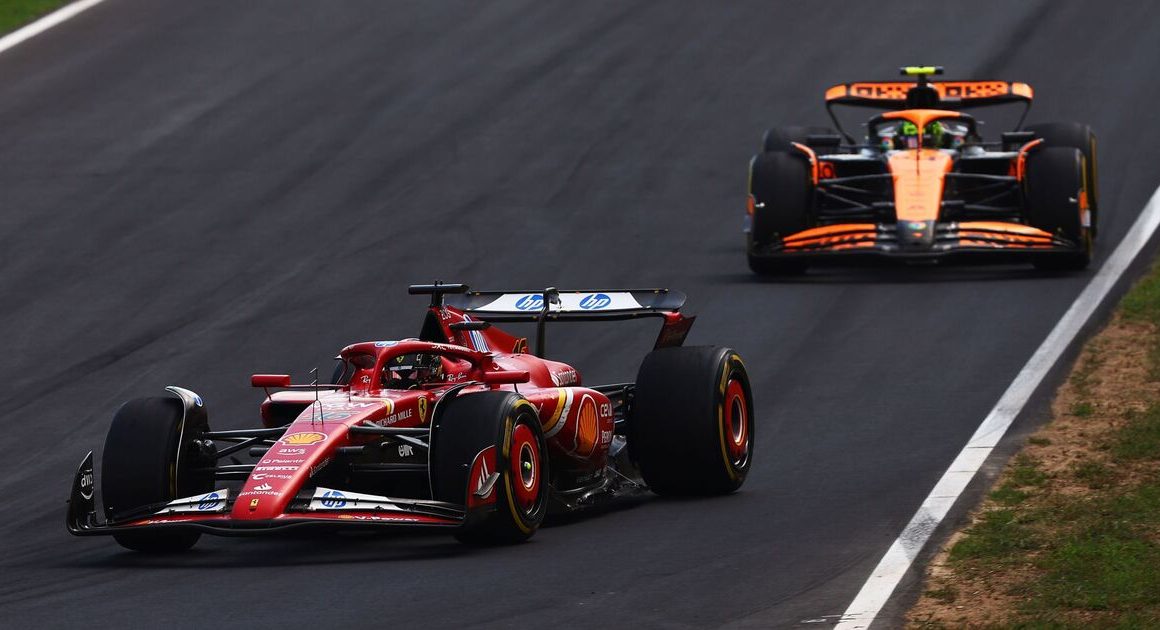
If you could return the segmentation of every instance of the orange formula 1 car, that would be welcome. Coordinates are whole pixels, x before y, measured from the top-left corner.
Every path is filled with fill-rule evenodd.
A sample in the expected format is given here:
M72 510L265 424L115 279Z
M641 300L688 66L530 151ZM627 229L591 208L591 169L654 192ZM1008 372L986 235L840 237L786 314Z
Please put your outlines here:
M864 82L837 85L826 91L827 110L838 131L824 127L784 127L767 130L762 152L751 160L746 228L748 263L756 274L801 273L809 264L868 255L920 261L978 255L993 261L1028 260L1040 268L1078 270L1089 265L1096 228L1096 139L1089 126L1072 122L1021 126L1033 98L1028 84L1002 81L930 82L929 76L943 73L940 67L907 67L902 74L917 77L917 82ZM999 104L1023 104L1016 130L1002 133L998 141L983 141L976 119L960 110ZM867 120L865 142L860 144L842 128L832 108L836 105L862 106L885 110Z

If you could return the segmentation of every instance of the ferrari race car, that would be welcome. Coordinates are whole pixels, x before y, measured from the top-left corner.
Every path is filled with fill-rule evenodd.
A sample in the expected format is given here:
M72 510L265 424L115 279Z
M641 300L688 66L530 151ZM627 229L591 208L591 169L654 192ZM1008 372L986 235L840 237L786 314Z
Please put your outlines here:
M482 544L514 543L530 538L550 511L571 512L647 490L666 495L709 495L733 492L743 484L751 463L754 429L752 393L745 366L736 351L721 347L681 347L694 319L679 313L686 296L669 290L472 292L464 284L411 285L410 293L432 296L418 339L354 343L341 350L332 384L296 385L284 374L254 374L251 384L267 391L260 410L263 428L212 431L202 398L185 388L167 387L172 396L132 399L117 410L104 445L100 482L104 521L97 518L93 453L86 455L74 478L67 513L67 530L76 535L111 535L124 547L149 553L187 550L205 533L224 535L262 534L308 526L333 527L429 526L447 528L463 542ZM633 319L656 316L664 321L654 349L641 363L636 382L586 386L575 367L544 358L545 328L549 322ZM537 346L531 354L525 339L504 332L490 322L536 323Z
M748 264L758 274L801 273L810 263L869 255L914 261L980 255L991 260L1027 260L1044 269L1083 269L1090 261L1097 223L1096 138L1089 126L1077 123L1022 124L1031 105L1033 91L1027 84L1002 81L929 81L929 76L943 73L940 67L907 67L902 73L916 77L916 82L865 82L835 85L826 91L827 111L836 127L784 127L767 130L761 152L750 161L746 223ZM1003 104L1023 105L1015 130L1002 133L997 141L984 141L975 118L961 110ZM841 127L834 105L885 109L867 120L864 142L859 143Z

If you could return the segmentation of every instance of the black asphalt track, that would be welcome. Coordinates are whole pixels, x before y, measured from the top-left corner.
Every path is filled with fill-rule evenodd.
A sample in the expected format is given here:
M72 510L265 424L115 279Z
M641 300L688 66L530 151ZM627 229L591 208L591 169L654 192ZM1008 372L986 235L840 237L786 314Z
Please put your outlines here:
M1120 238L1157 185L1160 11L1150 2L846 3L547 1L476 2L112 0L0 56L0 321L5 348L0 358L0 627L465 627L787 627L841 613L945 468L1090 276L1040 276L1020 267L819 270L793 282L756 282L745 266L740 232L746 162L769 124L824 124L821 91L839 80L893 78L899 64L939 63L954 77L1023 79L1037 90L1032 119L1090 121L1100 137L1103 257ZM247 387L251 372L286 370L301 379L350 341L416 335L424 301L405 296L405 285L439 278L483 288L669 286L687 291L698 320L689 343L728 344L744 354L758 392L757 460L743 491L723 499L655 501L541 530L528 545L472 551L441 535L243 540L206 537L188 556L153 558L124 552L109 539L73 539L62 525L72 471L87 450L98 449L119 402L178 383L203 394L215 428L252 426L261 395ZM554 348L594 382L632 377L653 331L630 325L563 330Z

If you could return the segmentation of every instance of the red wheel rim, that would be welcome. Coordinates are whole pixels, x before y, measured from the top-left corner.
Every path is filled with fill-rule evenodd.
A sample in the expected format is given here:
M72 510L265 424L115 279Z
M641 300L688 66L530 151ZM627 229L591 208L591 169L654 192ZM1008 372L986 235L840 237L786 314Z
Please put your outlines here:
M732 378L727 384L724 400L724 428L723 439L732 464L736 467L742 467L746 462L748 457L750 438L748 430L748 420L749 416L744 389L740 382Z
M541 481L540 460L540 450L534 433L526 424L518 424L512 432L512 445L509 458L513 492L515 501L525 513L530 512L534 508L537 501Z

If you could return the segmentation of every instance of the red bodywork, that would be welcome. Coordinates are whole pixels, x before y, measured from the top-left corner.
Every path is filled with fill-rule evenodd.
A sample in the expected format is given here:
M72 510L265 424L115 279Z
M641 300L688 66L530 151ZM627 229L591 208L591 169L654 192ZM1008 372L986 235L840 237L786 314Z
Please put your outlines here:
M537 410L546 440L552 471L575 480L594 477L609 465L609 448L614 432L614 403L606 393L584 386L577 368L528 353L528 342L491 325L482 329L455 328L477 322L463 309L435 303L428 309L422 339L361 342L344 347L339 354L344 366L344 385L292 386L284 375L257 374L251 381L255 387L292 389L269 393L260 408L268 446L234 495L189 497L184 503L151 509L139 518L101 526L82 509L92 500L74 493L75 507L70 503L69 529L75 534L108 533L129 528L164 525L196 526L213 534L254 533L284 526L312 523L457 526L472 509L490 509L496 501L486 482L498 463L494 447L480 451L472 465L468 494L459 505L437 502L424 497L403 499L326 489L317 479L325 477L342 451L382 442L378 429L411 434L429 444L431 424L442 399L450 393L460 397L487 390L516 391ZM409 390L384 388L380 375L393 359L414 353L438 354L442 363L442 380ZM681 345L693 321L672 309L625 313L661 316L664 322L656 347ZM404 442L393 461L420 469L427 464L426 447L410 449ZM193 393L173 388L188 401ZM212 436L224 440L229 432L218 432ZM91 452L87 461L91 483Z

